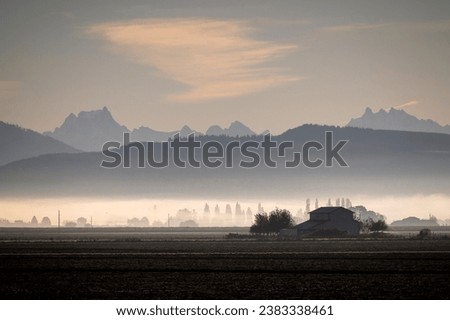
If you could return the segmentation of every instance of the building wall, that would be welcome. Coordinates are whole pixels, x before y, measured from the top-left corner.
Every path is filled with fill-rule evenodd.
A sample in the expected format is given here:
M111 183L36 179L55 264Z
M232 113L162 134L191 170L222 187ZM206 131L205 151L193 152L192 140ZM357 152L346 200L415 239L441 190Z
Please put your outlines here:
M338 230L347 232L347 234L352 235L358 235L360 231L360 227L358 222L353 220L349 221L350 220L337 220L331 221L331 220L327 222L320 226L321 229L336 229Z
M310 220L319 220L323 221L325 220L329 220L329 214L327 213L313 213L311 214L310 215Z
M329 215L329 220L332 221L353 221L353 213L348 212L344 211L338 211L340 212L335 212Z

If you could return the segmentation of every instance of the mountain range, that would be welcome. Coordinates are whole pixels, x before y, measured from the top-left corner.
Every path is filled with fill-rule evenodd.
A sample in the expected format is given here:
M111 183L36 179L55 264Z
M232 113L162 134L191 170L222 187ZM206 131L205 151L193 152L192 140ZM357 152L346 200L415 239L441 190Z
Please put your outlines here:
M355 119L351 119L347 126L353 127L364 128L388 130L410 131L417 132L429 132L450 134L450 125L443 126L432 120L423 120L409 114L404 110L392 108L388 111L381 109L375 113L370 108L366 108L364 114L360 117Z
M245 125L238 121L232 122L228 128L223 128L217 125L210 126L205 133L193 130L187 125L183 126L180 130L168 131L158 131L144 126L131 130L125 126L118 123L113 117L110 111L105 106L103 109L91 111L83 111L76 115L72 113L65 119L61 126L57 128L52 132L44 132L44 134L75 148L87 152L100 151L106 141L122 141L123 133L125 132L130 133L130 138L134 141L152 141L159 142L166 141L178 133L183 137L193 133L197 135L237 137L256 136L257 134ZM381 109L377 112L373 112L371 108L367 108L362 116L358 118L350 120L347 126L352 127L386 130L391 130L442 133L450 134L450 125L442 126L432 120L423 120L409 114L403 110L392 108L388 111ZM267 130L259 135L267 134Z
M44 132L44 134L76 148L88 152L102 150L104 143L108 141L122 141L124 132L130 133L130 138L134 141L150 141L159 142L166 141L178 133L183 137L195 132L197 136L205 134L194 130L185 124L180 130L170 131L159 131L143 126L133 130L129 130L126 126L119 124L105 106L103 109L91 111L84 111L76 115L72 113L66 118L62 125L53 131ZM216 125L212 126L206 131L206 135L235 137L250 136L257 134L239 121L236 121L230 124L229 128L222 128Z
M220 136L237 137L254 136L257 134L239 121L233 121L228 128L223 128L217 125L212 126L206 131L206 135L213 136Z
M222 166L213 170L209 168L175 167L172 162L168 167L156 169L152 167L137 168L137 154L131 153L131 168L104 169L100 165L103 160L109 160L100 152L65 154L50 154L13 162L0 167L0 197L66 197L71 196L94 197L194 198L223 197L292 199L313 194L317 196L326 196L331 194L404 195L445 193L450 189L450 135L443 134L310 125L303 125L272 137L277 142L293 141L296 151L302 151L302 146L309 141L316 141L324 145L325 131L333 131L333 144L341 140L348 140L341 154L349 167L334 166L330 167L323 165L314 169L303 167L285 168L282 159L292 159L292 150L288 150L284 157L274 157L278 164L277 168L269 168L261 162L256 168L248 169L235 165L229 168ZM202 136L198 138L203 145L212 139L225 146L236 138ZM246 141L262 141L262 136L237 138L242 143ZM310 159L323 158L325 151L319 150L310 154ZM161 158L161 145L154 147L156 160ZM246 158L235 151L233 155L235 163ZM196 153L196 159L201 159L201 154ZM120 147L119 152L123 154L124 150Z
M123 136L123 132L130 132L125 126L121 125L115 121L108 109L105 106L104 109L92 111L83 111L76 115L72 113L67 117L61 126L57 128L52 132L44 132L43 134L63 142L76 148L85 151L101 151L103 144L107 141L121 141Z
M252 170L235 166L231 168L220 167L213 170L209 168L178 168L172 164L165 168L128 168L104 169L100 165L105 156L100 152L103 142L114 139L121 141L123 132L129 132L134 141L165 141L177 132L163 132L141 127L132 131L116 122L107 108L99 110L70 115L59 128L45 135L13 125L0 122L0 197L48 196L65 196L180 197L190 196L207 197L235 196L244 197L295 197L312 192L317 195L321 192L344 194L427 194L448 192L450 188L450 134L420 132L417 123L430 124L419 128L426 130L445 128L433 122L420 120L400 110L392 109L388 112L373 113L369 108L360 119L352 119L347 127L304 125L289 130L272 138L279 143L289 141L294 143L296 151L303 152L302 147L307 141L316 141L324 144L325 131L333 131L335 141L348 140L342 154L350 167L324 166L314 169L302 167L286 168L281 161L276 168L269 168L262 163ZM239 122L233 122L227 129L212 125L204 135L198 135L202 144L215 140L225 147L230 141L262 141L263 135L252 135L253 131ZM357 124L372 127L383 124L382 118L396 130L356 128ZM161 145L155 145L155 159L161 159ZM180 131L183 136L195 131L185 125ZM237 161L249 158L234 152L233 157ZM310 154L313 159L324 154L322 149ZM288 150L284 158L291 159L293 150ZM131 163L137 164L136 154L131 154ZM196 158L201 160L201 155L197 153ZM55 139L65 140L68 144ZM408 132L399 129L408 128ZM118 150L123 154L123 147Z
M82 152L62 142L34 131L21 128L19 126L6 123L0 121L0 166L13 161L34 157L45 154L64 153L75 153Z

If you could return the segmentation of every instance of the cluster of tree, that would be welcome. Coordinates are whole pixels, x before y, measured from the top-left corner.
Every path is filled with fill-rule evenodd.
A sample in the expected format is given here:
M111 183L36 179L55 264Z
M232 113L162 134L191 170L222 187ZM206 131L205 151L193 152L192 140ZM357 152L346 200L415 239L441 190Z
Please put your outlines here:
M365 209L367 208L361 205L356 206L347 208L355 213L355 218L362 222L375 221L375 222L380 220L385 221L385 216L377 212L375 212L371 210Z
M83 217L79 217L76 221L68 221L63 224L65 225L63 226L72 228L79 227L91 227L91 225L92 224L88 223L87 219Z
M149 227L150 224L149 221L147 217L142 217L144 218L139 219L135 217L131 219L130 218L127 222L127 225L131 227Z
M385 221L383 220L379 220L375 221L371 219L363 221L360 221L361 227L361 231L364 233L373 232L377 233L385 231L388 227Z
M250 227L250 232L254 234L275 234L279 233L281 229L293 227L294 223L293 217L289 211L285 209L278 209L278 208L268 214L264 212L255 214L255 223Z
M194 208L192 211L186 208L185 208L177 211L176 215L176 219L184 221L189 220L196 220L197 216L196 210Z
M33 216L30 222L25 222L22 220L16 220L13 222L8 221L10 220L4 219L0 219L0 226L6 227L10 226L19 227L50 227L51 225L51 220L47 217L43 217L40 223L36 217L37 216Z
M439 225L438 221L435 216L430 215L429 219L422 219L415 217L411 217L405 218L401 220L393 221L391 225L394 226L399 226L403 227L408 226L432 227L440 226Z
M174 227L189 227L198 226L197 222L197 213L195 209L191 210L190 210L186 208L178 210L175 216L169 216L168 219L167 226Z
M234 214L237 215L237 216L244 215L250 216L252 215L252 211L250 207L249 206L246 210L242 208L238 201L235 206ZM234 213L230 204L227 204L225 208L225 214L230 215ZM211 212L210 206L206 203L203 211L204 215L208 215L212 213ZM218 204L217 203L214 209L214 214L219 216L221 212ZM261 205L259 203L259 209Z
M154 222L153 220L152 227L167 227L168 225L167 223L163 223L163 222L159 220L155 220Z
M179 227L198 227L199 225L193 220L186 220L188 221L184 221L180 222Z

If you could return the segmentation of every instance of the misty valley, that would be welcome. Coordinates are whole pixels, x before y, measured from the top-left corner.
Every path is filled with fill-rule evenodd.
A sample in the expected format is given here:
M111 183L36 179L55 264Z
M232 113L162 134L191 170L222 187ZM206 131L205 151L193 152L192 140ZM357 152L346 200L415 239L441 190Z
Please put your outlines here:
M45 135L0 122L1 146L4 151L0 155L0 270L2 285L0 296L5 299L271 299L278 297L285 299L398 299L449 298L447 280L450 269L450 184L450 134L316 125L301 125L277 135L257 134L241 123L235 122L226 129L213 127L205 134L186 128L177 132L156 132L149 129L129 130L115 122L107 108L70 116L61 128ZM364 117L378 116L366 111ZM14 141L20 148L13 147L8 141Z

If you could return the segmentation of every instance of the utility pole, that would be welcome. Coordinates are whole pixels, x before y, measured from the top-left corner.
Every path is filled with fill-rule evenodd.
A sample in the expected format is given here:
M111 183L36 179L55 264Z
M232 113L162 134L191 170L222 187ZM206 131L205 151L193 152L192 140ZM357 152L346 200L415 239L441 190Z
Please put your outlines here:
M167 226L170 227L170 214L168 214L168 217Z
M60 210L58 210L58 231L60 228Z

